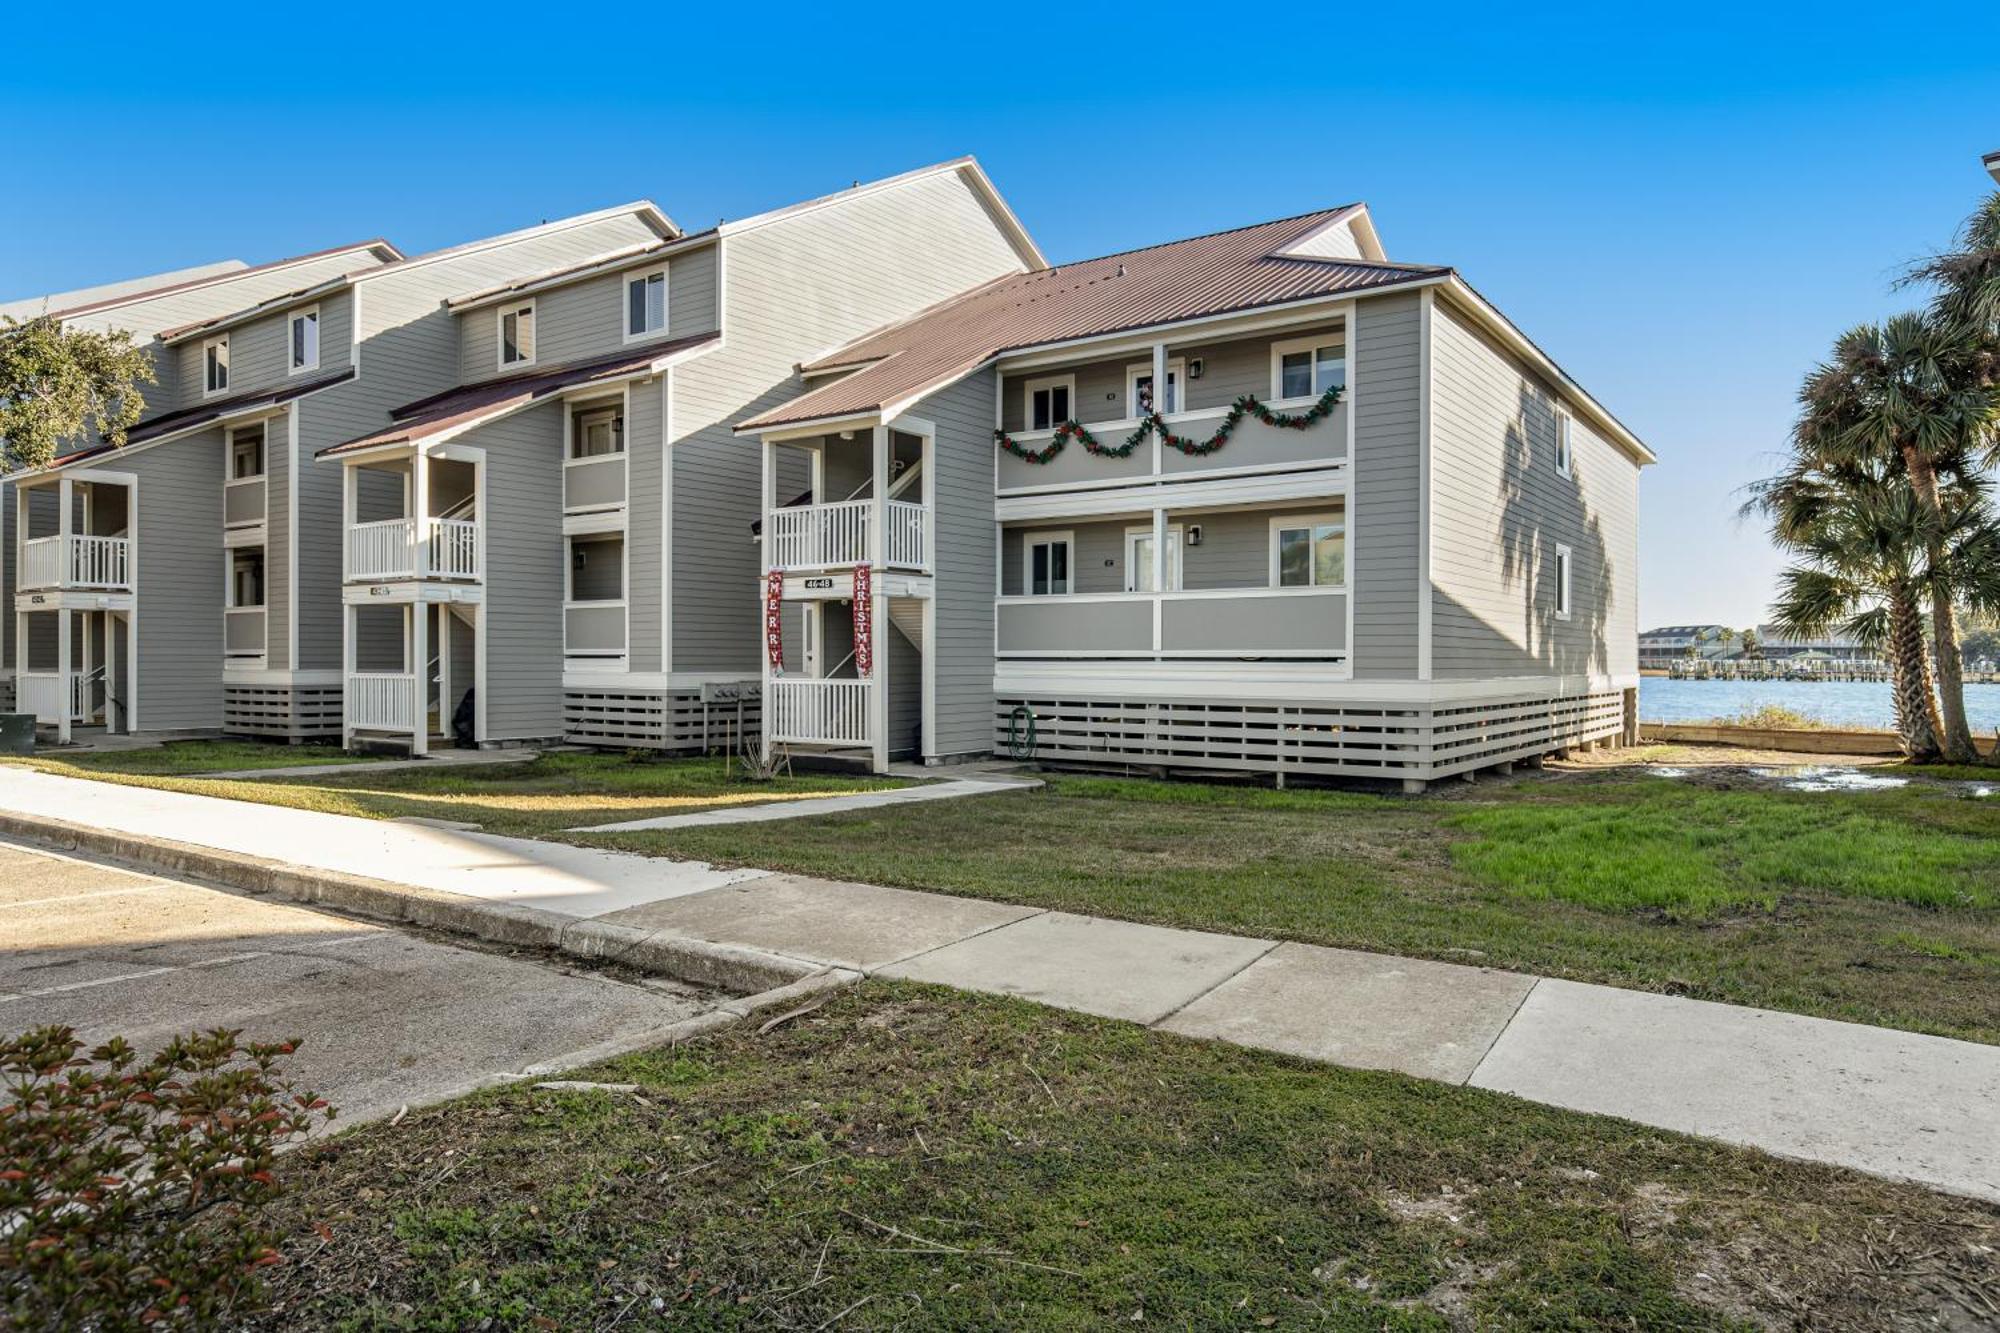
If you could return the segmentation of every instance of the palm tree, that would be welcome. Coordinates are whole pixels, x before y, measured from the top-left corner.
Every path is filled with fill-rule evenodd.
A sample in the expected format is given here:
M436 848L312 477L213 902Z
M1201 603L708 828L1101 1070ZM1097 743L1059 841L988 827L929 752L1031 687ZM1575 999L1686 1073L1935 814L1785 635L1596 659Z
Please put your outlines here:
M1966 328L1991 332L2000 329L2000 191L1993 192L1965 222L1956 235L1953 248L1909 266L1904 282L1934 287L1932 310L1939 317Z
M1923 521L1910 535L1923 544L1927 565L1942 567L1947 524L1945 490L1978 484L1982 455L1992 452L2000 419L2000 376L1995 376L1992 341L1965 327L1933 315L1905 313L1879 325L1859 325L1838 339L1832 359L1810 376L1801 397L1805 410L1794 444L1835 468L1860 468L1877 477L1886 469L1900 469ZM1966 721L1955 605L1949 595L1928 600L1941 729L1939 739L1944 757L1954 763L1977 762L1979 754Z
M1811 638L1836 627L1882 653L1891 663L1895 721L1902 752L1913 763L1938 759L1940 723L1933 692L1920 608L1925 585L1918 564L1923 544L1916 539L1921 514L1909 489L1886 468L1826 467L1807 458L1797 458L1787 471L1754 486L1745 509L1761 511L1772 520L1774 541L1801 561L1782 573L1772 618L1782 634Z

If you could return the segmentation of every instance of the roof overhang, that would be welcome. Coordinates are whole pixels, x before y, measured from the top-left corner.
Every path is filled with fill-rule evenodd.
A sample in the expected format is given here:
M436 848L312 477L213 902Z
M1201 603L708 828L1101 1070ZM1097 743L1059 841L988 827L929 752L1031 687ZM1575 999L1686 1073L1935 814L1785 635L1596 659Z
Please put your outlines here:
M161 345L174 346L203 337L213 336L272 313L305 304L322 295L352 286L357 274L342 274L314 285L274 296L256 304L205 320L165 330L158 335Z
M1996 183L2000 183L2000 150L1984 155L1983 164Z
M153 300L176 292L226 284L243 278L281 272L287 268L350 253L376 255L385 267L403 260L402 252L388 241L378 238L373 240L292 257L263 264L241 267L164 287L137 291L82 306L48 312L53 317L66 318Z

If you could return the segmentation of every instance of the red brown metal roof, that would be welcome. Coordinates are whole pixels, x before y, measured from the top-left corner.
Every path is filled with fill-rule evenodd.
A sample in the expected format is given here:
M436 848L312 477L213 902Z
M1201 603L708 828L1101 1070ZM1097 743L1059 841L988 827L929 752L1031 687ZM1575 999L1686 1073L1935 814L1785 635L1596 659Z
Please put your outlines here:
M354 378L354 370L348 369L275 388L269 388L208 400L194 406L161 414L141 422L128 431L125 446L137 445L201 426L239 412L261 406L275 406ZM95 444L60 455L51 460L48 468L53 469L114 452L120 447L100 440Z
M401 406L391 411L392 426L319 450L316 457L332 457L390 444L413 443L524 407L540 399L599 380L615 379L638 372L679 353L717 340L720 333L712 332L652 344L643 349L547 368L533 369L449 390Z
M1351 259L1300 258L1281 253L1302 238L1359 209L1346 206L1001 278L816 359L805 372L861 364L865 367L738 425L738 431L871 413L942 385L1005 352L1306 299L1355 292L1450 273L1448 268Z

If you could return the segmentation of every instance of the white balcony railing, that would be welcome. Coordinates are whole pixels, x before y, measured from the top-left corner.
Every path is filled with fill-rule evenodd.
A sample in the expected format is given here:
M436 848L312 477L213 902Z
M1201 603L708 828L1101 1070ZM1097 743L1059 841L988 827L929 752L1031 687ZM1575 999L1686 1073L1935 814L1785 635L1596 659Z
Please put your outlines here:
M347 728L379 730L414 734L418 726L417 679L413 673L359 673L346 676L343 691L343 703Z
M131 543L126 537L66 536L59 535L28 540L22 544L20 588L77 588L130 589Z
M351 581L425 577L452 579L480 579L478 522L474 521L441 519L424 520L426 537L421 547L417 541L418 519L404 518L356 524L348 528L346 542L346 578Z
M872 680L857 679L784 678L766 683L763 701L763 724L771 741L790 743L865 745L871 744L869 721Z
M771 560L774 567L789 570L850 566L870 562L870 529L875 504L874 500L853 500L834 503L786 507L773 510L766 525L772 539ZM925 568L928 543L929 511L922 503L888 501L886 559L890 566Z

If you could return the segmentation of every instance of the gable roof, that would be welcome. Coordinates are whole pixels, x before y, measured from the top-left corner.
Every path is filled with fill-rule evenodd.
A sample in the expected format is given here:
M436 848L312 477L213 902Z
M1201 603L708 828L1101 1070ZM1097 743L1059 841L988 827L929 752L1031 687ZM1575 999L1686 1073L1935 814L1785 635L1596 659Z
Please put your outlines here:
M24 320L44 313L121 298L181 283L197 281L241 271L248 267L242 260L230 259L192 266L157 274L99 284L87 287L0 302L0 314Z
M1363 204L1349 205L999 278L802 365L807 375L860 366L855 372L767 411L736 427L746 431L881 411L951 382L1001 354L1026 348L1450 275L1450 268L1354 258L1323 258L1285 252L1343 219L1366 217Z
M411 444L460 431L529 406L563 392L598 381L614 381L657 371L687 352L719 340L719 333L710 332L652 344L646 348L547 368L532 369L431 395L391 410L392 425L317 451L316 458L335 457L390 445Z
M251 266L237 266L221 272L128 292L47 313L58 318L68 318L139 303L188 290L225 283L347 253L376 255L378 264L399 261L403 258L401 251L384 239L375 239L289 257Z

